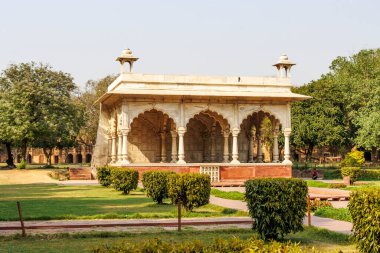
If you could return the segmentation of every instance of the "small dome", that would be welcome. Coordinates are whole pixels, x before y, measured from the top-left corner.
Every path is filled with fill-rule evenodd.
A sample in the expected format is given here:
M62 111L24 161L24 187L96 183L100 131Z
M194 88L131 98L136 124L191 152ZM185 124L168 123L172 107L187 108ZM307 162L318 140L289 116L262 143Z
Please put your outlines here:
M137 57L133 56L132 51L128 48L127 48L123 50L121 54L116 60L116 61L125 62L130 62L137 61L138 59Z
M288 60L288 56L286 54L282 54L279 59L279 61L287 61Z
M295 65L295 63L291 62L286 54L282 54L279 58L278 62L272 66L288 65Z
M128 48L127 48L123 50L121 56L124 57L131 57L132 56L133 58L132 51Z

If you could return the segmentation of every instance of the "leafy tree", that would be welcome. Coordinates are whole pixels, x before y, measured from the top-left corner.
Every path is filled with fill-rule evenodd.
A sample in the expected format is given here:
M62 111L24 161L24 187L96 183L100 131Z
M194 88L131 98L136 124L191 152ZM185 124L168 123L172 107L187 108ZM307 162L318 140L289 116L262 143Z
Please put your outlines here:
M73 99L74 93L77 88L70 75L61 71L55 71L48 65L33 63L11 64L3 73L0 80L0 86L3 92L2 100L3 104L1 109L3 110L1 121L4 127L3 134L7 140L18 146L21 146L22 154L22 158L27 161L26 150L27 146L38 147L43 149L49 165L53 148L62 145L72 145L83 121L83 114L80 105Z
M117 75L109 75L101 79L95 81L93 80L89 80L86 85L86 89L84 93L83 92L79 98L79 101L85 109L85 122L80 131L78 137L78 141L84 144L89 145L95 143L98 125L99 115L99 105L95 104L96 100L102 96L107 90L107 87L116 79Z
M380 99L380 49L374 49L370 50L361 50L360 52L349 57L339 57L333 61L330 68L331 72L330 75L333 82L341 92L341 99L343 106L344 119L349 131L351 146L357 145L368 150L375 147L376 149L380 148L380 140L379 136L380 128L380 114L378 113L380 106L379 97Z
M315 147L334 146L339 146L343 145L347 142L344 124L342 124L342 112L340 103L333 98L340 93L336 91L334 85L331 84L326 77L324 77L318 81L314 81L307 85L298 88L294 88L294 92L312 96L312 99L300 102L294 103L292 107L292 144L299 149L304 150L307 160L310 161L313 151Z

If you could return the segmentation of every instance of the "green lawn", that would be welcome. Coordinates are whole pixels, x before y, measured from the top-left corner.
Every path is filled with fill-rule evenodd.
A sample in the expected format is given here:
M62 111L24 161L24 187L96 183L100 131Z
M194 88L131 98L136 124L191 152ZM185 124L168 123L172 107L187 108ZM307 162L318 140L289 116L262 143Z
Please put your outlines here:
M236 200L244 200L244 193L239 192L235 191L232 191L228 192L220 190L213 188L211 190L211 195L215 196L216 197L227 199Z
M98 245L111 245L121 243L125 241L134 242L149 239L158 238L162 240L179 242L191 240L199 240L207 243L212 241L216 238L222 238L226 239L234 236L246 239L257 235L250 229L218 229L201 231L190 228L185 228L182 232L170 231L165 231L158 228L154 228L149 231L145 231L137 233L120 232L116 233L108 232L98 232L75 234L42 235L30 236L25 238L15 237L0 237L0 252L31 252L29 253L38 252L54 253L63 252L67 253L82 252L89 252ZM298 242L306 246L315 246L326 252L336 252L341 249L345 252L354 252L355 246L350 244L348 236L346 235L312 227L306 227L304 231L288 236L285 240L290 240L294 242Z
M338 208L328 207L324 207L322 208L318 208L314 213L315 216L323 217L328 218L332 218L332 219L345 221L352 222L352 219L350 214L348 208Z
M18 215L16 205L16 201L20 201L25 220L73 219L131 218L175 218L177 214L177 207L172 205L167 202L161 205L156 204L141 191L134 191L129 195L124 195L112 188L107 188L100 186L66 186L51 184L21 184L19 185L0 185L0 220L18 220ZM229 216L247 216L245 212L229 209L209 204L203 207L197 208L192 212L183 212L183 217L206 217Z

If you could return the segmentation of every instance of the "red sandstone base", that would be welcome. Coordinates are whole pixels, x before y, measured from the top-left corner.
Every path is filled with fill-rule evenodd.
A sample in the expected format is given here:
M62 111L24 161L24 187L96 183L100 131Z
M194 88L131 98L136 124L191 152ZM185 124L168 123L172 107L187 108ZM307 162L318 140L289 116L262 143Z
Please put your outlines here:
M187 164L183 165L171 164L131 164L126 167L136 169L139 171L140 180L143 173L147 171L158 170L173 171L177 173L200 173L200 165L215 165L219 166L220 181L244 181L248 179L257 178L292 178L292 165L285 165L278 163L269 163L267 164L239 164L235 165L229 164Z

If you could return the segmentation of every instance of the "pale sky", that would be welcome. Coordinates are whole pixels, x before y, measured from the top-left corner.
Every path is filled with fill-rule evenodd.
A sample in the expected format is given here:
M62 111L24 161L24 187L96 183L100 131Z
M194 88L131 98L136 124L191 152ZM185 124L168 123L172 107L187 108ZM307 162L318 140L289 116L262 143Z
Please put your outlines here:
M292 81L296 85L301 85L319 77L328 71L328 66L336 56L348 56L362 49L380 47L380 1L359 0L279 1L198 0L186 1L145 1L141 0L129 1L114 0L92 1L79 0L51 1L46 0L20 1L0 0L0 71L10 64L31 61L49 63L56 69L71 73L79 86L83 87L88 79L97 79L112 73L119 73L119 64L114 61L124 48L129 47L140 60L135 65L134 72L162 74L226 75L243 76L270 76L276 73L273 65L282 53L288 54L289 59L297 63L294 68Z

